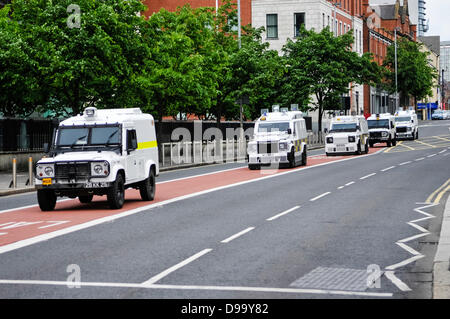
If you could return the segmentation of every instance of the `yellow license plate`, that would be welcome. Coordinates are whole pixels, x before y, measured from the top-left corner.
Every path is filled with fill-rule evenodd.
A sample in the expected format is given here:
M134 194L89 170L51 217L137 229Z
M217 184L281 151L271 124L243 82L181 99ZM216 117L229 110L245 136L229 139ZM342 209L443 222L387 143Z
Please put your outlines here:
M42 181L43 185L51 185L52 183L52 179L50 178L44 178Z

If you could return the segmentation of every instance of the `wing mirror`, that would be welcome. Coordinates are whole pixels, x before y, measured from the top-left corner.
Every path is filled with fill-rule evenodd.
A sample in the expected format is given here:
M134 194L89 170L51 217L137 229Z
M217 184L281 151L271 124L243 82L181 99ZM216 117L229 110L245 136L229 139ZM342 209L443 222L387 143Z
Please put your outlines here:
M287 132L289 135L292 134L292 130L293 129L289 128L288 127Z
M50 149L50 147L49 143L44 143L43 145L43 149L44 153L49 153Z

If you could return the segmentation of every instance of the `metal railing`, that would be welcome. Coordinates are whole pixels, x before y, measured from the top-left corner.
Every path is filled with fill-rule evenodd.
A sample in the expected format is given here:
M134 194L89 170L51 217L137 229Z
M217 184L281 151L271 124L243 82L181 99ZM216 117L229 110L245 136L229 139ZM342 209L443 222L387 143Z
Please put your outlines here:
M247 153L247 140L242 141L238 139L232 139L228 140L202 141L197 141L162 143L160 146L160 167L169 167L193 164L205 164L222 163L240 161L245 161ZM309 148L323 146L324 144L324 135L321 133L308 132L307 143Z

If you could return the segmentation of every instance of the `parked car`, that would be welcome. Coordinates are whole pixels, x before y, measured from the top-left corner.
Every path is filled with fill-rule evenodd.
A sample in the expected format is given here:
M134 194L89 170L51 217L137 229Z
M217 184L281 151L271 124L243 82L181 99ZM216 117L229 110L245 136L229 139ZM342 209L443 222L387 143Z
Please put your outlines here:
M432 115L432 120L442 120L447 119L447 115L445 111L441 110L436 110Z

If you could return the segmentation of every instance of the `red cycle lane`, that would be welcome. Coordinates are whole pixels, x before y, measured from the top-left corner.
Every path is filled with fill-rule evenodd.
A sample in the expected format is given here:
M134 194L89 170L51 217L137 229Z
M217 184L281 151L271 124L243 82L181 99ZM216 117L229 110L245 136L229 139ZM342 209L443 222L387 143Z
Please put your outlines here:
M175 200L180 197L190 195L217 188L262 178L271 175L275 175L292 170L300 170L306 167L299 167L292 169L282 169L270 171L249 170L247 167L199 176L195 176L177 180L164 182L157 184L155 201L149 202L142 201L138 191L133 189L127 190L125 196L126 200L122 210L110 210L105 197L95 196L91 204L82 204L76 199L65 200L57 202L55 210L51 212L42 212L37 205L32 207L20 208L0 213L0 247L39 236L108 217L119 215L135 209L164 202L170 200ZM308 160L308 167L354 157L355 156L338 156L334 157L318 156L310 156ZM369 153L376 153L379 149L371 148Z

